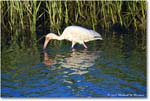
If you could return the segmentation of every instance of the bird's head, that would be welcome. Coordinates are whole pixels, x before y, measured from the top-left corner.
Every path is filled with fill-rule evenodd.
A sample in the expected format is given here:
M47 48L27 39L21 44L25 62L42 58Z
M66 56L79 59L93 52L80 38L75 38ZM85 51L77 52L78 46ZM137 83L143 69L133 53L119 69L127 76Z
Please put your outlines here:
M54 33L50 33L46 35L44 44L43 48L44 50L51 39L57 39L57 35L54 34Z

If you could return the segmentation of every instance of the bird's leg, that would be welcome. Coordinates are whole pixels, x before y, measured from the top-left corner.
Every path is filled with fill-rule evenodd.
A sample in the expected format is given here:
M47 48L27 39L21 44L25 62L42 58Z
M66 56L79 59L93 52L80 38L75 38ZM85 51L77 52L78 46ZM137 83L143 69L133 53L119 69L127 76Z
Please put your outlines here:
M84 42L83 45L86 49L87 47Z
M72 44L71 48L73 49L75 44L77 43L73 41L72 40Z

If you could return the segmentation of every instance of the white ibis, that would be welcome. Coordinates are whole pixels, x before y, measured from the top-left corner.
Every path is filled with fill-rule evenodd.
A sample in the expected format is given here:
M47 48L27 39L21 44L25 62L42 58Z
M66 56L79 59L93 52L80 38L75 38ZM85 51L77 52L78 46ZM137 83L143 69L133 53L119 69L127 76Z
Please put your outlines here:
M48 43L51 39L62 40L67 40L72 42L72 44L71 48L74 48L74 45L77 43L82 44L86 49L87 47L84 42L86 42L94 40L102 40L102 38L100 34L90 29L87 29L83 27L77 26L69 26L63 31L62 35L59 36L53 33L51 33L47 34L45 40L43 48L45 49L46 48Z

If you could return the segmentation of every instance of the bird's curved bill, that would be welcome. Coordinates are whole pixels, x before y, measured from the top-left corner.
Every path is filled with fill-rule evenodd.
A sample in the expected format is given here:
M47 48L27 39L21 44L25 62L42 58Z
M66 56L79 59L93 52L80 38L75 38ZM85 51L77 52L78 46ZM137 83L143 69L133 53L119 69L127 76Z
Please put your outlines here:
M43 48L44 50L46 48L48 43L50 40L50 38L46 37L45 40Z

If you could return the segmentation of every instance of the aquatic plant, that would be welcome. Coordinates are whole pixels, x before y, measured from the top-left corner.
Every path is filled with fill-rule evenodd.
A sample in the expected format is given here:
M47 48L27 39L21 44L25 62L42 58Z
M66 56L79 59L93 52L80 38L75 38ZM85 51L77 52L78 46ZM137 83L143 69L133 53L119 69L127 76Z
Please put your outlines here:
M78 1L1 1L1 11L2 37L3 43L8 45L9 44L15 43L20 44L20 46L25 44L29 45L36 45L36 41L38 38L36 31L41 25L43 28L42 24L44 21L45 28L49 27L49 31L58 33L58 34L62 33L63 30L66 26L71 25L79 25L96 30L103 29L107 30L112 29L112 27L117 25L126 29L133 29L134 31L138 31L140 30L146 32L146 1L80 1L76 0ZM48 33L41 33L40 37L41 36L47 34ZM40 19L45 19L43 20L38 20Z

